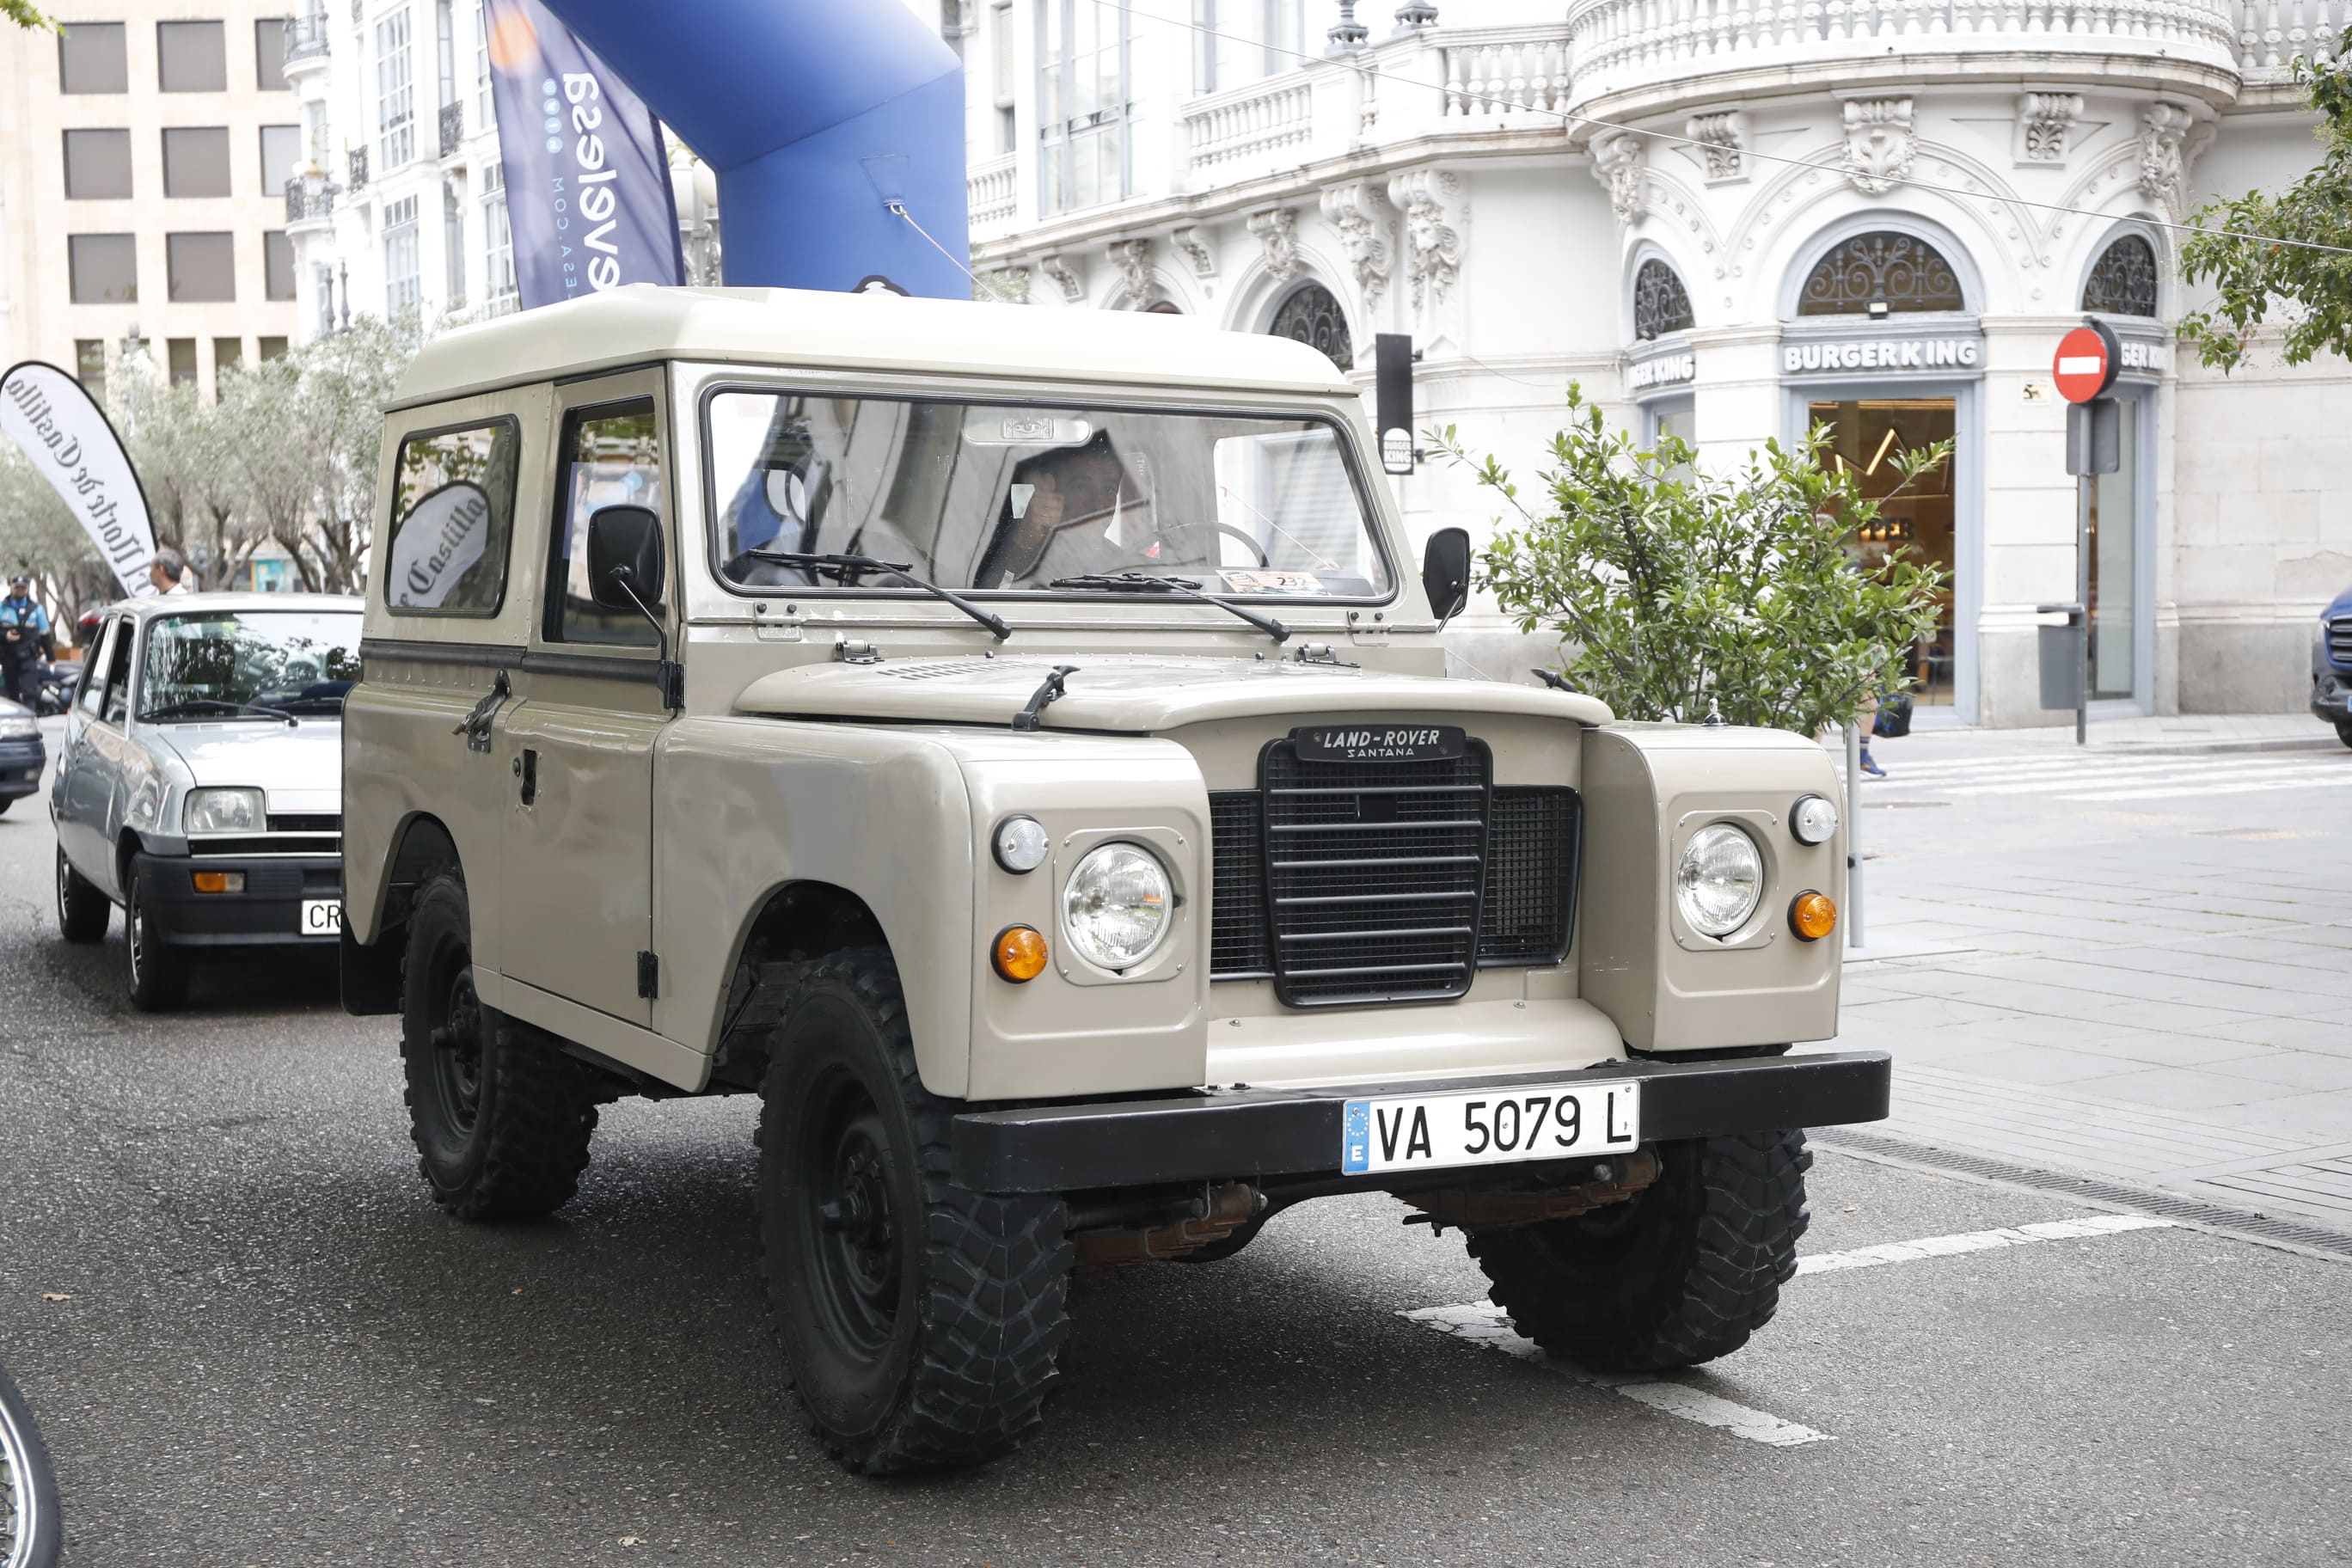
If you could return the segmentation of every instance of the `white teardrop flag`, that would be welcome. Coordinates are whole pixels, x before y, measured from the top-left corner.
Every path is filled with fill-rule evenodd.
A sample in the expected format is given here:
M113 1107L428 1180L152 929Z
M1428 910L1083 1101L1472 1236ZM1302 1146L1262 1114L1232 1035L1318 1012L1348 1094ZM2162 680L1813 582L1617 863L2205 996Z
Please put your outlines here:
M27 361L13 366L0 380L0 424L68 506L128 595L136 596L154 594L148 569L155 550L152 521L143 491L123 447L104 414L73 376L46 362Z

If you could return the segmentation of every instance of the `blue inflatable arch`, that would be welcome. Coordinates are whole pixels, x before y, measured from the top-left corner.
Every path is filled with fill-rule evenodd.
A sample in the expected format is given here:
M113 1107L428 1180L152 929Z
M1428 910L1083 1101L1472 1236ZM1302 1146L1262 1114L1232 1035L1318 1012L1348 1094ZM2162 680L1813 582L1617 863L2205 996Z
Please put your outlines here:
M901 0L694 0L649 7L640 0L544 0L717 174L723 225L722 271L727 284L845 290L879 273L916 295L969 300L971 285L958 264L968 258L962 69L954 51ZM888 207L894 200L939 243L937 248Z

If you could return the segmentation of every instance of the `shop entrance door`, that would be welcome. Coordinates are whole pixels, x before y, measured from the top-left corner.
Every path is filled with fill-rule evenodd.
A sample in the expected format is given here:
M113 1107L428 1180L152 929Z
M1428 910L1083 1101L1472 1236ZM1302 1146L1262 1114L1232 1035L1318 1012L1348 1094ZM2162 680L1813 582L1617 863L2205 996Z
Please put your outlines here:
M1822 460L1853 476L1863 495L1879 500L1880 518L1862 530L1855 542L1865 570L1897 556L1942 568L1947 581L1939 597L1935 631L1910 650L1916 706L1949 708L1955 702L1957 643L1954 627L1958 559L1953 477L1960 454L1902 488L1892 459L1901 452L1955 437L1957 401L1948 397L1811 402L1808 424L1828 427L1832 437Z
M2090 623L2091 695L2095 699L2132 699L2137 692L2136 559L2137 400L2125 399L2121 409L2118 470L2094 480L2090 522Z

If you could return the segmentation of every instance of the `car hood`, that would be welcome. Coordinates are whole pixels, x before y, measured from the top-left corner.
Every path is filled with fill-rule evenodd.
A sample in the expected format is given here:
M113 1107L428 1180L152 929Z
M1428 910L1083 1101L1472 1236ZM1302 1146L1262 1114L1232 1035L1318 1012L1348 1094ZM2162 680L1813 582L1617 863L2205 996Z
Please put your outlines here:
M1076 655L805 666L761 677L744 689L734 703L740 712L782 716L913 722L1007 724L1021 712L1056 664L1072 666L1063 696L1043 710L1045 729L1153 733L1200 721L1297 714L1520 714L1600 724L1613 718L1606 704L1584 695L1496 682L1429 679L1279 659Z
M276 814L320 814L340 812L341 758L340 721L305 717L297 726L259 722L164 724L147 729L158 747L172 752L186 765L195 787L244 786L263 788L269 811Z

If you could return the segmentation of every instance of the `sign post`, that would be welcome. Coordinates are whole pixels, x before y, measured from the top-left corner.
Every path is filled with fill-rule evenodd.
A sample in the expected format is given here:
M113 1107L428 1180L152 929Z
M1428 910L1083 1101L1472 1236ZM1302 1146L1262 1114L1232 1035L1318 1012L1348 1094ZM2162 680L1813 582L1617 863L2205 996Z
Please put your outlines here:
M2077 479L2075 600L2072 604L2038 605L2040 613L2066 613L2073 632L2074 672L2069 687L2074 698L2077 744L2086 743L2091 680L2090 638L2093 588L2091 524L2096 475L2117 471L2119 455L2120 407L2107 394L2120 367L2120 344L2112 330L2094 317L2061 338L2053 360L2053 382L2068 403L2067 472ZM2045 673L2045 693L2053 684Z

